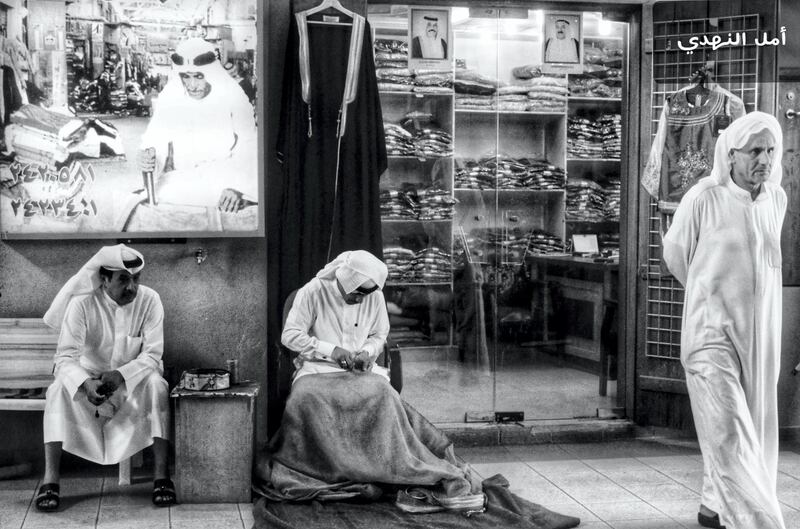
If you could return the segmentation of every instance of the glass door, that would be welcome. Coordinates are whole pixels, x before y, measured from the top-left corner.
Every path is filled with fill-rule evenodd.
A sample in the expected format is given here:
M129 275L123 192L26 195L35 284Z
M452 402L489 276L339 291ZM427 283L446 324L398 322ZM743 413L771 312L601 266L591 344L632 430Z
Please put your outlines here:
M374 33L376 67L390 157L389 168L381 178L384 251L391 278L386 289L393 339L403 351L404 398L433 422L557 419L594 416L598 407L615 407L614 353L615 301L619 247L621 128L626 25L604 21L599 14L566 10L548 11L526 7L487 8L378 4L369 5L369 20Z

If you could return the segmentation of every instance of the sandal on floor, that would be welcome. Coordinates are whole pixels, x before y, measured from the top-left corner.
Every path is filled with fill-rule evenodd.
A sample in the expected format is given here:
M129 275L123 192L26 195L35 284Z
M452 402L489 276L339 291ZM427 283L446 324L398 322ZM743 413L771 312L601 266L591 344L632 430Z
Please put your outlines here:
M49 483L41 485L35 498L35 505L37 510L47 512L55 511L58 509L60 502L60 485L57 483Z
M174 485L171 479L167 478L163 478L154 480L154 486L152 496L152 501L154 505L161 507L168 506L176 503L176 494Z

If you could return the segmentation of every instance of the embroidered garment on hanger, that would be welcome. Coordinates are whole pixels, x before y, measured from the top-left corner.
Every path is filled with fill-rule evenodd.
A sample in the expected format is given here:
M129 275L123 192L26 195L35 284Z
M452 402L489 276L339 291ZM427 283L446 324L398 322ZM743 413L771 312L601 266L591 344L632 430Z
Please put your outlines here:
M745 109L741 99L718 85L713 85L704 101L699 106L687 98L687 91L694 86L682 88L670 97L662 111L657 131L642 178L642 185L658 201L659 209L666 213L673 213L683 195L702 177L709 175L713 164L714 146L720 131L727 127L731 121L745 114Z

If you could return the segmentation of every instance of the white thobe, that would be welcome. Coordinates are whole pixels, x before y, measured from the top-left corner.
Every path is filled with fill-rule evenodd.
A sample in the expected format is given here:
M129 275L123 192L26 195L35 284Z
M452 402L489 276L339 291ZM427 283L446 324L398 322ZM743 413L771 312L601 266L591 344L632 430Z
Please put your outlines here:
M139 286L138 294L131 303L119 307L101 287L88 295L73 297L64 316L55 357L55 379L47 391L44 418L44 442L62 442L64 450L99 464L115 464L152 444L154 437L169 439L168 385L163 378L163 309L158 293L145 286ZM97 407L88 402L85 392L79 389L84 381L108 370L118 370L124 379L124 383L105 404Z
M720 514L721 523L731 529L784 529L784 524L777 497L778 433L777 390L780 362L782 286L780 239L782 222L786 207L786 195L779 185L767 181L755 200L731 180L719 185L712 176L699 181L682 199L664 241L664 258L670 270L685 287L681 352L696 427L704 461L703 504Z
M168 155L168 145L172 142L174 170L161 174L157 183L157 199L163 203L216 207L221 193L226 187L242 192L244 198L254 202L258 202L257 132L253 108L239 86L231 79L229 83L215 82L207 96L198 100L171 90L171 94L159 98L155 104L153 116L142 139L142 148L156 148L158 168L163 167Z
M578 47L577 40L573 38L565 38L563 39L553 38L548 39L546 47L545 60L552 62L578 62Z
M420 36L419 39L422 57L426 59L444 59L445 55L444 51L443 40L437 37Z
M297 292L282 333L281 340L284 346L299 353L302 364L295 373L294 381L307 374L339 372L345 371L332 362L331 355L336 346L354 352L367 351L373 363L381 353L390 328L383 292L378 290L364 297L360 304L347 304L338 289L335 279L324 279L314 278ZM373 364L373 372L388 378L387 369Z

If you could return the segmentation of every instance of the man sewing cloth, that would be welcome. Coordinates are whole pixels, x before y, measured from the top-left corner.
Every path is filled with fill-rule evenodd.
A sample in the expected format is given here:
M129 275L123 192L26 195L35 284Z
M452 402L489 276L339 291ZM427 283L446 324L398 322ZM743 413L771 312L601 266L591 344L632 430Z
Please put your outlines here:
M59 505L60 458L63 450L98 464L115 464L152 445L155 459L154 504L164 506L175 502L175 492L167 470L169 423L168 385L163 376L163 309L160 298L154 290L139 284L139 277L145 263L142 254L122 244L102 248L60 290L44 317L45 324L60 330L55 359L55 380L47 390L44 417L45 474L35 502L38 509L48 511L57 509Z

